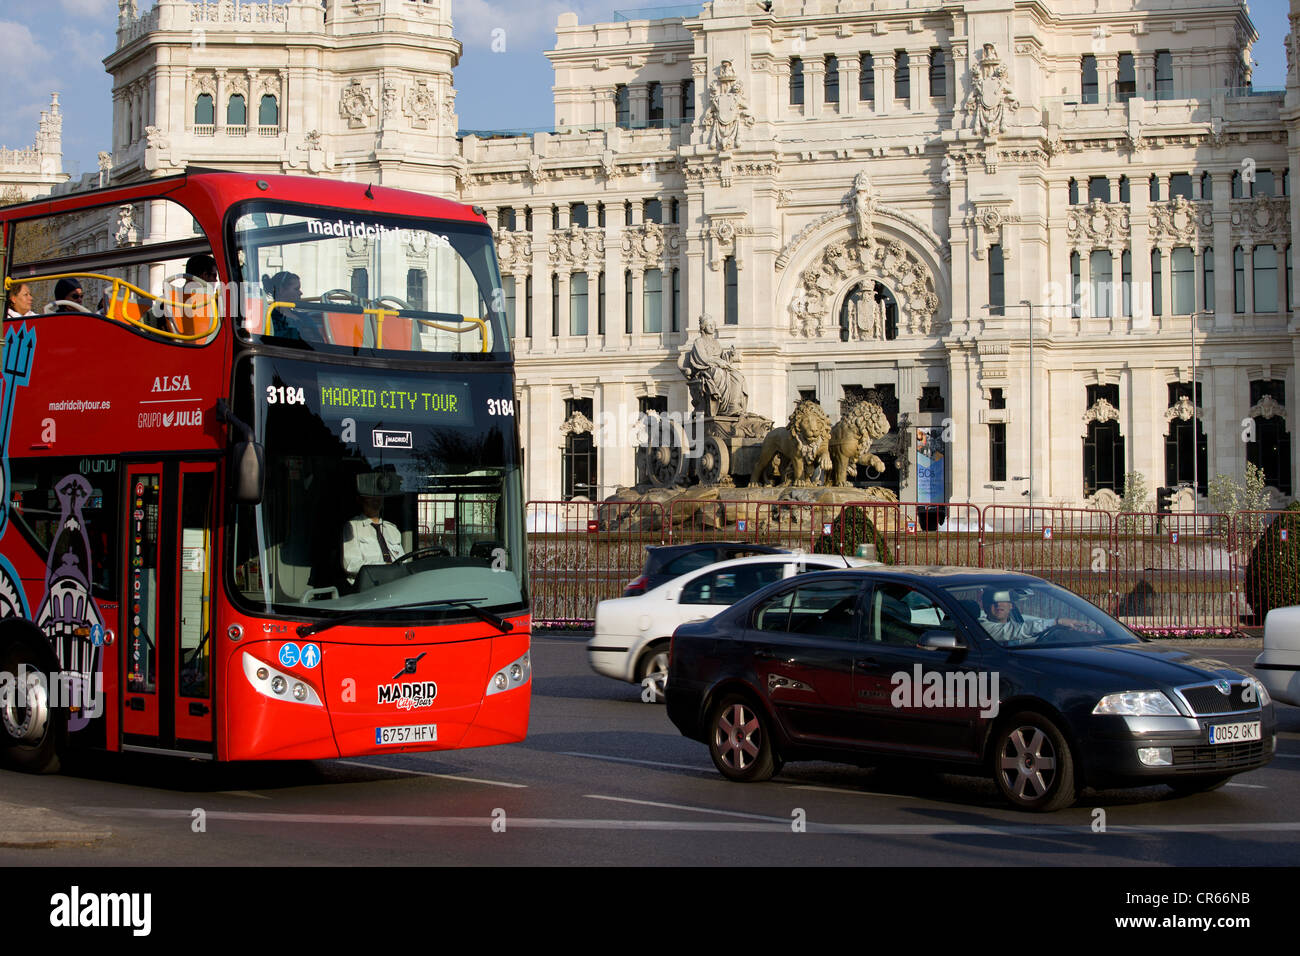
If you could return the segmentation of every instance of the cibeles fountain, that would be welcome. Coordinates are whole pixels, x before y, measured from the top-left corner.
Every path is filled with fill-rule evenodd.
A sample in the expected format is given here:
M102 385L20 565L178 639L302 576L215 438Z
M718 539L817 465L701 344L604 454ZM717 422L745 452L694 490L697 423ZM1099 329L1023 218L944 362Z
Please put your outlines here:
M905 468L905 442L892 429L885 411L875 402L863 399L846 406L836 424L817 402L806 398L796 402L784 427L748 410L749 398L738 352L720 342L715 321L707 315L700 316L697 336L681 348L676 365L685 378L693 407L688 415L648 413L641 418L636 456L641 485L619 488L605 503L657 502L677 520L701 520L716 527L759 512L743 503L803 502L840 504L851 501L897 501L897 496L887 488L854 486L853 479L877 477L886 471L885 457ZM605 513L606 525L634 519L635 508ZM729 506L705 508L705 502L736 502L734 516ZM700 502L700 510L671 505L676 501Z

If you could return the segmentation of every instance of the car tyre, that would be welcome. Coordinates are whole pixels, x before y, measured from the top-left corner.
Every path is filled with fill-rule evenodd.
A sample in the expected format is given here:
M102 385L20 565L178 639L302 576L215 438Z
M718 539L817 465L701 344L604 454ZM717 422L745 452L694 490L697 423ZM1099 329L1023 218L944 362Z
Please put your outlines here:
M1169 781L1165 782L1176 794L1183 796L1213 791L1222 787L1232 778L1231 774L1206 777L1198 777Z
M1068 743L1055 723L1043 715L1033 712L1021 712L1001 725L996 737L993 750L993 775L1003 797L1017 809L1033 812L1052 812L1073 804L1078 796L1073 757Z
M21 641L11 641L0 653L0 670L14 678L0 701L0 757L10 766L30 773L54 773L60 769L60 755L67 738L67 709L51 707L49 675L32 649ZM24 675L22 688L16 685L20 675Z
M669 661L669 646L665 643L659 643L649 647L642 655L638 669L638 682L643 687L648 686L646 681L653 681L654 692L650 697L651 702L660 703L664 702L666 690L667 673Z
M764 711L745 696L731 693L719 700L710 711L708 737L710 754L719 772L728 779L737 782L760 782L771 778L779 769L781 762L774 748L770 722Z

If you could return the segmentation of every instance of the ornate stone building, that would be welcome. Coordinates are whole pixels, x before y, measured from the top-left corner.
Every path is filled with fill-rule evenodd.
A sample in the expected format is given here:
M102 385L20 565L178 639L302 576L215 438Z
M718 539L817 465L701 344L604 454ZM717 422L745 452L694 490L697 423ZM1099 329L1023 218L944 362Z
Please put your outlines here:
M1240 0L1208 0L1193 7L1170 0L970 0L959 5L926 0L716 0L669 17L589 24L561 15L553 51L555 131L531 135L458 135L451 72L460 55L448 0L295 0L283 4L161 0L145 14L121 0L117 47L104 62L114 78L113 182L173 172L188 163L358 179L448 195L486 208L497 226L506 301L514 319L529 497L602 496L637 479L631 423L639 410L690 408L677 356L705 312L717 318L722 345L736 348L752 411L781 423L800 397L815 397L835 420L845 402L867 395L882 403L907 453L878 479L908 499L937 493L917 483L917 442L947 452L942 498L1019 504L1031 485L1035 502L1114 504L1127 472L1141 472L1148 487L1187 485L1261 464L1279 500L1289 499L1300 464L1286 409L1295 403L1300 327L1293 318L1291 173L1300 159L1300 83L1293 60L1300 0L1293 0L1286 95L1251 89L1250 52L1258 34Z
M26 200L45 193L70 178L62 170L62 116L58 93L52 93L50 109L41 111L36 137L32 146L12 149L0 147L0 193L12 193Z

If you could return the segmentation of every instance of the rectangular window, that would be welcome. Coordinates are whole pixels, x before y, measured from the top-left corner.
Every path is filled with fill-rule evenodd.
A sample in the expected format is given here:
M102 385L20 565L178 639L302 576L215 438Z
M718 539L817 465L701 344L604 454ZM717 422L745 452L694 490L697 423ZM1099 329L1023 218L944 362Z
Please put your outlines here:
M1203 268L1203 308L1210 310L1215 309L1214 255L1213 247L1208 247L1203 250L1202 258Z
M1001 388L990 388L989 409L1006 409L1006 404L1005 391Z
M643 328L645 333L658 333L662 331L662 271L658 269L649 269L644 272L643 299Z
M551 327L551 335L555 337L559 337L559 314L560 308L559 279L558 275L552 275L551 280L551 302L552 306L551 315L552 320Z
M1244 198L1243 185L1242 177L1240 171L1234 170L1231 177L1231 189L1230 196L1234 199Z
M1245 257L1243 248L1239 246L1234 249L1233 256L1234 282L1234 313L1241 314L1245 313Z
M530 339L532 338L534 333L533 326L533 280L532 276L527 276L525 283L525 336Z
M1132 258L1131 251L1125 249L1121 255L1121 280L1122 316L1127 317L1132 317Z
M589 209L586 203L574 203L570 209L570 226L580 228L587 228L589 225Z
M1081 100L1083 104L1098 104L1099 98L1097 61L1095 55L1084 55L1081 61Z
M929 55L929 94L931 98L943 98L946 94L946 67L944 53L940 48L932 48Z
M625 325L625 333L629 335L633 333L633 306L632 273L630 270L626 270L624 276L624 303Z
M1072 318L1080 318L1081 312L1080 300L1081 294L1081 259L1079 253L1075 252L1070 255Z
M1109 204L1111 195L1110 184L1108 177L1102 176L1091 176L1088 181L1088 201L1098 200Z
M801 59L796 57L790 60L790 92L789 101L791 106L804 106L804 78L803 63Z
M603 336L606 331L606 279L605 274L602 270L598 276L598 333Z
M1005 296L1003 250L999 244L993 244L988 250L989 315L994 316L1000 316L1005 314Z
M588 331L588 276L584 273L574 273L570 279L570 335L579 336L585 336Z
M670 332L680 332L680 316L681 294L680 269L674 268L671 273L671 321Z
M423 269L409 269L407 273L407 288L406 301L411 308L421 311L425 311L427 304L427 272Z
M1163 259L1160 249L1153 249L1151 253L1151 286L1152 290L1151 303L1153 316L1159 316L1163 314L1163 279L1162 275Z
M1007 472L1006 465L1006 423L991 423L989 427L989 481L1005 481Z
M910 61L908 53L899 49L895 54L895 88L894 95L896 100L910 100Z
M1192 176L1188 173L1173 173L1170 178L1170 199L1180 196L1187 200L1192 200Z
M1273 313L1278 311L1278 269L1276 248L1272 245L1256 245L1252 255L1253 276L1254 313Z
M498 230L514 231L516 228L516 214L513 208L508 207L498 210Z
M1116 86L1116 99L1122 103L1134 97L1136 93L1135 57L1131 52L1119 53Z
M682 86L682 118L684 123L689 124L693 123L695 119L695 86L693 80L686 80Z
M1159 177L1153 174L1149 180L1149 201L1156 202L1160 200L1160 182Z
M1255 173L1255 179L1251 187L1251 195L1256 197L1260 196L1271 197L1275 195L1275 182L1273 170L1257 169Z
M1130 186L1130 182L1127 176L1121 176L1119 183L1119 202L1127 204L1131 201Z
M1201 198L1204 200L1213 200L1213 178L1211 174L1207 172L1202 174L1201 179Z
M1111 303L1113 283L1113 261L1110 251L1102 249L1093 251L1090 255L1091 303L1091 315L1095 317L1107 318L1111 317Z
M874 58L870 53L863 53L860 58L859 93L859 101L874 104L875 96Z
M1172 250L1171 263L1172 297L1172 315L1189 315L1196 311L1195 298L1195 274L1193 250L1189 247L1177 247Z
M616 126L625 129L630 128L630 95L626 85L620 84L615 87L615 102Z
M1292 251L1291 246L1287 246L1284 251L1285 259L1285 282L1286 310L1290 312L1294 311L1294 302L1292 290Z
M664 124L664 109L663 88L660 83L650 83L648 87L648 127L653 128L662 128Z
M1155 58L1155 99L1160 100L1172 99L1174 95L1173 84L1173 73L1172 56L1169 50L1156 51Z
M824 61L824 99L827 104L838 104L840 87L838 58L833 55L827 55Z
M503 302L505 310L509 335L513 340L516 330L516 292L517 282L515 276L504 276L502 280Z
M728 256L724 261L724 281L725 285L724 302L724 325L738 325L738 270L735 257Z
M662 201L655 199L645 201L644 207L643 222L653 222L659 224L663 224L663 212Z

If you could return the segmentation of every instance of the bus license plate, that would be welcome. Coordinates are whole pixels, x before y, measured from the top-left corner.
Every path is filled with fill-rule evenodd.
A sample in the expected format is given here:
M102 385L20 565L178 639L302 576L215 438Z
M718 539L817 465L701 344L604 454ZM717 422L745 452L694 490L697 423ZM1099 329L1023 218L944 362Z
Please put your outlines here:
M1261 740L1261 722L1254 721L1219 725L1214 725L1209 728L1209 743L1214 744L1221 744L1256 741Z
M376 745L413 744L424 743L437 741L437 724L413 725L391 727L376 727Z

